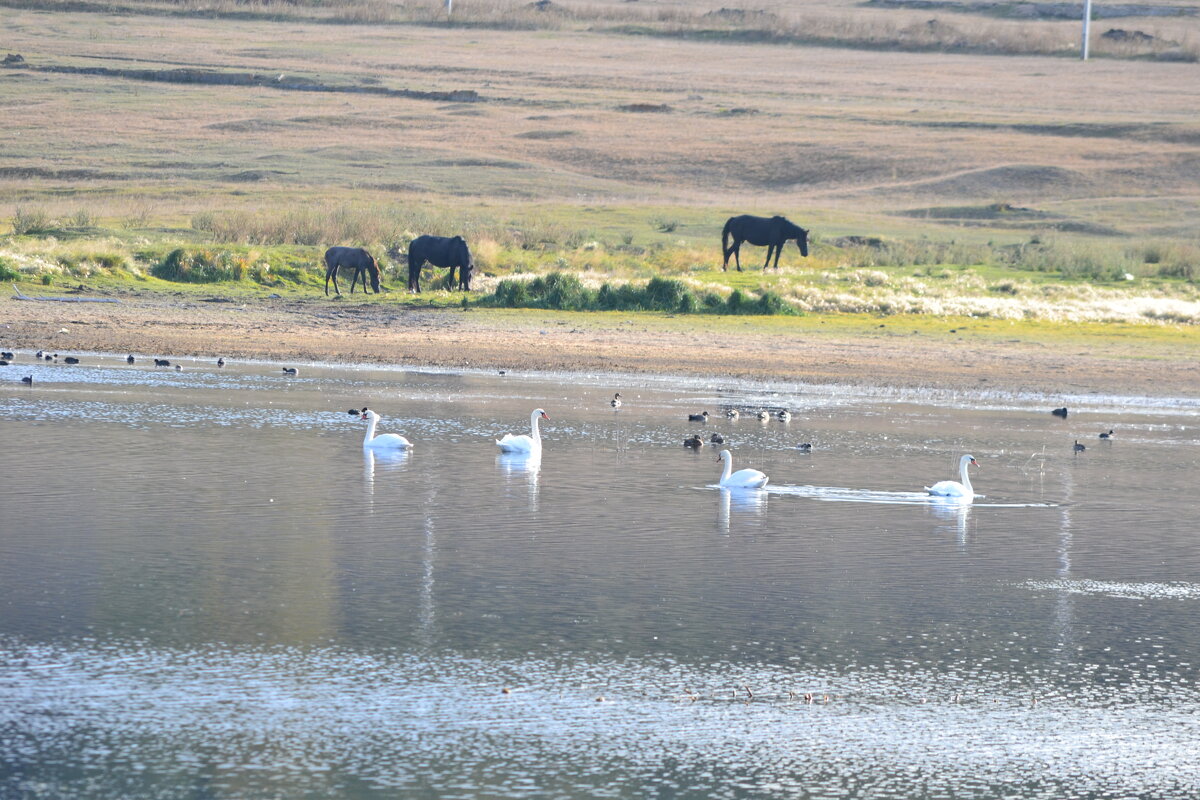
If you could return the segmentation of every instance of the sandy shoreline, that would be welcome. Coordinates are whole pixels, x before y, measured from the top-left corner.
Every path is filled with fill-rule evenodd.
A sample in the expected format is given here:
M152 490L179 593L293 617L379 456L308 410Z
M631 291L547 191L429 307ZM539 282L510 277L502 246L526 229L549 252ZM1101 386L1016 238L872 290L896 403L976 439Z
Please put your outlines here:
M803 318L772 328L768 334L736 318L669 318L656 315L603 315L526 311L411 308L386 304L302 299L237 300L153 295L122 295L119 303L77 303L0 300L0 349L134 353L142 355L243 358L543 371L631 373L887 387L1031 391L1050 395L1087 393L1200 397L1200 353L1186 345L1156 346L1107 340L1094 346L904 333L881 324L877 332L849 335L822 331L818 320Z

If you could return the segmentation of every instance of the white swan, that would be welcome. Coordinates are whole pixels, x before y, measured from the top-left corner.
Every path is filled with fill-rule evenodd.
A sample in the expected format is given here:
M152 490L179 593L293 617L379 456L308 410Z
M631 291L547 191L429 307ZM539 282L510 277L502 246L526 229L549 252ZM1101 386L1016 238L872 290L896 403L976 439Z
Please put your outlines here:
M722 450L717 459L724 462L723 471L719 483L721 487L730 488L760 488L765 487L769 480L768 476L760 471L752 469L744 469L731 473L732 467L732 457L729 450Z
M369 448L395 448L408 449L413 447L412 443L404 437L396 434L385 434L375 435L376 426L381 416L368 408L363 408L360 419L369 421L363 444L364 449Z
M980 466L972 455L967 454L960 457L960 474L961 482L951 481L941 481L930 487L924 487L930 495L945 497L972 498L975 496L968 472L968 465Z
M541 441L539 425L539 419L550 419L541 408L535 410L530 414L532 435L518 435L506 434L496 442L503 453L541 453Z

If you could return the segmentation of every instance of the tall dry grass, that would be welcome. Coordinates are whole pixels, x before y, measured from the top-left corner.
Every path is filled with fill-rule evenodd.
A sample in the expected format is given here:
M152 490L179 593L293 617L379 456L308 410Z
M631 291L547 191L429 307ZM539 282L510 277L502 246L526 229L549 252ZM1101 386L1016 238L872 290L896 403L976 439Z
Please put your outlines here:
M357 205L341 203L320 203L274 211L237 210L201 212L192 217L194 229L210 234L218 242L266 245L329 245L349 243L407 247L408 241L422 234L449 236L460 235L469 241L483 243L484 256L498 248L542 251L577 248L591 236L590 231L534 217L515 222L495 215L448 209L432 210L418 206L382 205Z

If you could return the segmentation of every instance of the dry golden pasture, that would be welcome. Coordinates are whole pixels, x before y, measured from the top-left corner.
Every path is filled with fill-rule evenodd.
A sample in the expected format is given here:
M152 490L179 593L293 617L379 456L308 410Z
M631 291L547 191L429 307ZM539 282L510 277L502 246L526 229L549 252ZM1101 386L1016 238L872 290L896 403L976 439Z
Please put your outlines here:
M23 55L26 67L0 69L0 104L6 140L0 151L0 204L40 203L52 210L89 207L102 216L135 213L184 220L197 211L340 200L461 205L474 202L720 207L883 226L937 225L883 215L934 206L1010 203L1055 213L1097 229L1158 236L1195 236L1200 205L1200 65L1156 61L898 52L601 33L578 29L516 30L409 24L337 24L10 9L0 50ZM258 86L140 80L128 74L140 70L254 74ZM476 91L475 103L371 93L384 89L423 92Z

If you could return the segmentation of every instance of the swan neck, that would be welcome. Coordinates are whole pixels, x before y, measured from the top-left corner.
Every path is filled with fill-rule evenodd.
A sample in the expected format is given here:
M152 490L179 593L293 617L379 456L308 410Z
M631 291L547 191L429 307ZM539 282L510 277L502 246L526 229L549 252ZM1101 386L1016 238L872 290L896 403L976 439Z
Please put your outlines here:
M540 442L540 413L534 412L531 416L532 439L536 442Z
M969 475L969 460L964 458L960 463L960 478L962 484L968 492L974 494Z
M369 417L368 427L364 439L364 445L368 444L374 439L377 421L377 417Z
M723 470L721 478L722 483L730 477L732 470L732 458L727 452L722 454Z

